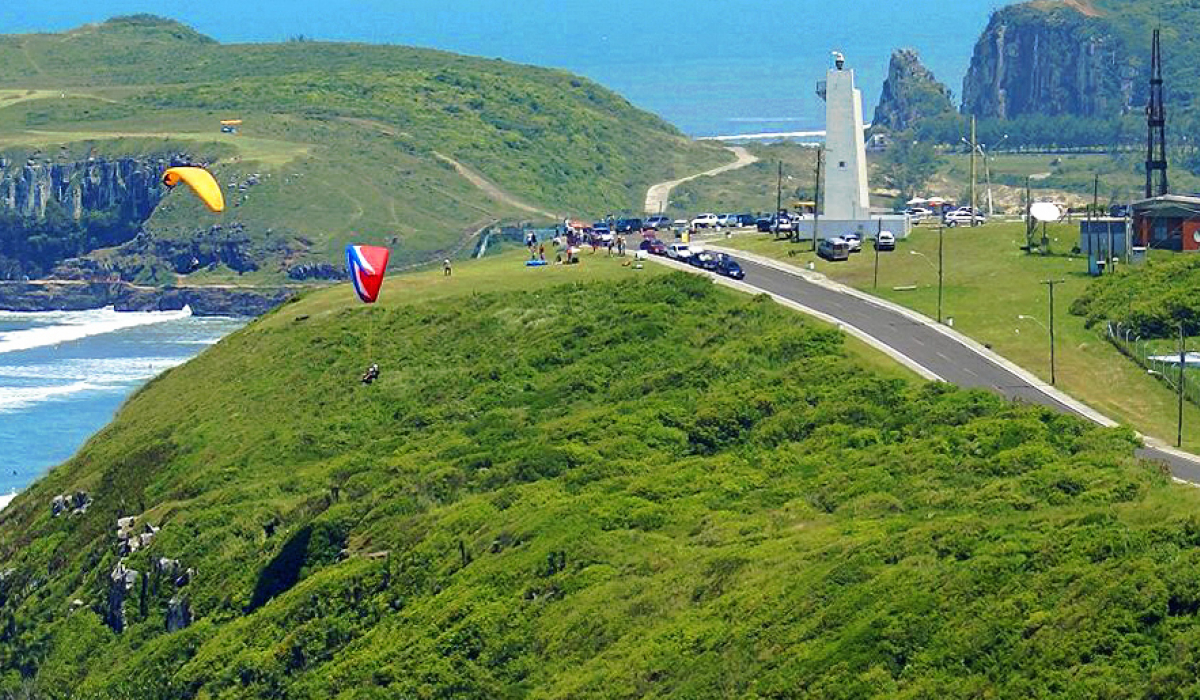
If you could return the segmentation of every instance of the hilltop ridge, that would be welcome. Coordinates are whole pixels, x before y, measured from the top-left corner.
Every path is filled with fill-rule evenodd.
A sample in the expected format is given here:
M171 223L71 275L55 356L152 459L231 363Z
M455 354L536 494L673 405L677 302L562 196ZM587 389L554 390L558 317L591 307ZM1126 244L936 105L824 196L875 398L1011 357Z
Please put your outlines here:
M1196 493L1130 456L1135 436L984 394L912 382L890 370L868 370L840 333L690 275L631 270L603 256L531 272L517 255L389 280L380 307L360 306L346 284L286 305L143 388L77 456L22 493L0 517L0 690L50 698L360 697L498 698L897 697L1066 697L1075 691L1183 694L1195 684L1189 657L1196 628ZM376 385L356 381L367 359L383 368Z
M82 165L89 158L133 157L149 164L181 155L210 164L232 201L225 215L213 218L181 198L169 198L145 221L131 221L157 244L92 251L83 267L131 282L279 281L293 272L340 260L340 250L348 241L388 244L398 265L449 255L485 225L531 219L531 210L586 216L639 210L648 185L726 163L731 156L716 145L692 142L664 121L591 81L562 71L407 47L303 41L274 44L222 45L177 22L149 15L133 15L63 33L0 36L0 170L18 171L25 163ZM440 155L497 186L481 189ZM236 255L170 255L214 245ZM221 133L218 122L229 117L243 120L236 133ZM55 235L80 237L68 224ZM245 258L254 265L228 265Z

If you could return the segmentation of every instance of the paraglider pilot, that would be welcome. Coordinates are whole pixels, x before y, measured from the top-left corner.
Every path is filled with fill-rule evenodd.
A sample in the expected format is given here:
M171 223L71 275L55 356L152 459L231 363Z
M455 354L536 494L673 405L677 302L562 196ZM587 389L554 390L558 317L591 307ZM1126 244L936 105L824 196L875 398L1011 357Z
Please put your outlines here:
M377 379L379 375L379 368L376 363L372 363L362 377L361 382L365 385L369 385L373 383L373 381Z

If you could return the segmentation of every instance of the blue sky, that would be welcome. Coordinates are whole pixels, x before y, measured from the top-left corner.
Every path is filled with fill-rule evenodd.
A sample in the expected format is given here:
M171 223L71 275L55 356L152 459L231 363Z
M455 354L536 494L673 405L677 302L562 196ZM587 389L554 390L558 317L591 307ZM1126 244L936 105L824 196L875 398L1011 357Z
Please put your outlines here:
M56 2L7 2L0 4L0 33L59 31L120 14L147 12L175 18L225 43L276 41L300 34L323 40L410 44L573 70L615 89L637 104L660 114L690 133L708 135L721 131L820 126L821 107L811 88L827 65L830 49L842 49L858 72L868 114L877 99L892 48L916 47L932 70L958 94L972 48L991 11L1007 3L996 0L921 0L914 2L864 2L860 0L800 0L789 3L765 0L678 0L674 2L549 0L426 0L349 2L344 0L241 1L225 0L169 4L139 0L107 0L103 3L60 0Z

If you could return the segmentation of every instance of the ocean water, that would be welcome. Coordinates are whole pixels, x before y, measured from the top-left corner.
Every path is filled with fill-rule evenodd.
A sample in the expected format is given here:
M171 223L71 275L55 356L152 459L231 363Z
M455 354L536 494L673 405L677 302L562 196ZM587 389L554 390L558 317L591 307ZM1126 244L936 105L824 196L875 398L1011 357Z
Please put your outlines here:
M171 312L121 313L108 309L75 312L18 313L0 311L0 495L22 489L54 465L71 457L90 436L108 423L128 395L155 375L186 361L246 323L246 319L195 317L187 310Z
M518 0L512 3L489 0L269 0L222 0L166 6L154 0L107 0L103 3L0 3L0 33L65 30L116 15L146 12L173 17L225 43L279 41L301 34L319 40L406 44L569 70L587 76L619 92L636 105L659 114L689 135L702 136L823 129L824 107L814 88L830 64L830 51L842 51L857 74L867 120L871 119L894 48L915 48L940 80L959 95L974 46L993 10L1011 3L1007 0L912 0L904 2L868 2L864 0L679 0L661 3L644 0Z

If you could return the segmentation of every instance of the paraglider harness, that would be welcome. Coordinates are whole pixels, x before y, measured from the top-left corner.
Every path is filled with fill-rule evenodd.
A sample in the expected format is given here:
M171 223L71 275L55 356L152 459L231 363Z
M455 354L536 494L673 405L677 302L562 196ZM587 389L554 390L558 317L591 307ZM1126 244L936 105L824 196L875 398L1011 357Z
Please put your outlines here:
M365 385L369 385L373 383L373 381L377 379L379 375L379 366L373 362L361 378L361 382Z

